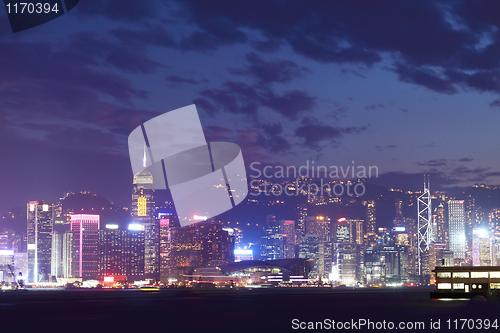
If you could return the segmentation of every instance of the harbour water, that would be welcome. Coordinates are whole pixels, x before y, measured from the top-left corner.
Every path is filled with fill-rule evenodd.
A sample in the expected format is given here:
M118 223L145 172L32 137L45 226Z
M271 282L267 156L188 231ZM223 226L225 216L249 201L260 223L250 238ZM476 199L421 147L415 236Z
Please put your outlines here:
M167 289L156 292L136 290L37 290L0 292L0 322L2 326L22 329L50 327L55 328L83 328L87 330L100 330L108 326L114 329L142 332L146 331L171 332L290 332L297 331L292 324L326 321L357 322L364 320L372 322L392 321L396 324L401 321L424 322L428 329L431 322L459 319L495 319L500 317L500 304L495 301L459 299L451 300L434 300L429 297L430 288L373 289L277 288L256 290L217 290Z

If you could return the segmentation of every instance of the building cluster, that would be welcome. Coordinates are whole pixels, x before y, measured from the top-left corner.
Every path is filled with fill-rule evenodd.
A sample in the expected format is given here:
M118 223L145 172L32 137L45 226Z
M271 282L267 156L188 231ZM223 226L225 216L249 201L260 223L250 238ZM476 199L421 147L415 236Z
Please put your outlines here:
M451 199L442 194L432 196L430 238L430 242L427 251L419 256L417 231L418 223L414 217L404 217L403 212L403 202L397 199L395 203L395 215L390 228L376 228L376 200L364 200L365 218L360 220L345 218L334 220L327 216L307 216L303 207L297 221L285 220L276 220L275 216L269 215L266 222L265 233L261 240L261 259L268 260L295 258L312 258L316 262L308 278L340 285L370 285L391 286L434 283L435 279L434 268L442 266L500 266L500 208L485 210L475 204L475 199L470 196L463 200Z
M0 269L2 281L15 279L21 279L26 283L51 283L65 281L103 280L110 276L124 277L128 282L149 279L157 281L174 279L188 273L196 267L212 260L234 261L234 230L214 222L201 220L196 224L182 228L175 225L175 216L171 213L155 206L155 192L151 174L146 170L134 176L131 211L130 218L119 223L102 223L100 215L63 210L63 201L55 203L47 203L43 201L30 201L27 205L27 232L24 245L14 249L12 240L0 233Z

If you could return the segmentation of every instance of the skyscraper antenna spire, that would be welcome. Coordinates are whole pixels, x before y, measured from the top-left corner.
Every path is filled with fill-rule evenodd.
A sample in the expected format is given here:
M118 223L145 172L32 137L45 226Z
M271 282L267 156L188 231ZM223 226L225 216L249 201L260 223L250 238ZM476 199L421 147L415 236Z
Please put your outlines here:
M146 162L147 164L146 149L146 143L144 143L144 151L143 162L143 166L145 169L147 165Z

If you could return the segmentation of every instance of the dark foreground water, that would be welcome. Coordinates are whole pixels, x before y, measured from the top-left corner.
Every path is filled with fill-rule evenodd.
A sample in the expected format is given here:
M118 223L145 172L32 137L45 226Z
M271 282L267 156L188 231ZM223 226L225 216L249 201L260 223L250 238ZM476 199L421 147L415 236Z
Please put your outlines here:
M229 291L219 290L163 290L159 292L146 292L138 290L39 290L0 292L0 327L5 332L22 332L35 330L39 332L76 332L83 329L89 332L277 332L297 332L309 322L323 322L332 320L351 323L363 320L374 322L391 321L397 326L399 322L423 322L426 326L419 332L438 331L430 329L431 321L440 323L440 331L456 331L454 319L489 319L492 323L497 318L500 326L500 302L494 301L444 300L432 300L429 296L429 289L414 288L389 290L383 289L340 290L309 288L293 289L278 289ZM476 324L469 331L487 331ZM385 329L371 329L370 331L389 331L387 325ZM369 327L365 325L356 330L366 331ZM451 329L448 329L447 319L451 321ZM335 329L335 331L356 331ZM463 323L457 322L460 329Z

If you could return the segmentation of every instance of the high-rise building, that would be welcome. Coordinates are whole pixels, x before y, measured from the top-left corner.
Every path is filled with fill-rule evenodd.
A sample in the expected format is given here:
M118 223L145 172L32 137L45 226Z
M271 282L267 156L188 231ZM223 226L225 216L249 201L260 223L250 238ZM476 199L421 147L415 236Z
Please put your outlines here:
M472 233L472 266L491 266L491 239L490 235L489 230L483 227L474 227Z
M83 214L75 214L71 216L71 230L73 234L73 251L74 255L73 266L73 277L77 278L81 278L84 280L97 278L98 270L98 233L100 225L100 220L99 215Z
M268 215L266 218L265 230L265 235L261 239L261 243L260 247L261 251L261 258L264 260L276 260L283 259L283 224L277 221L275 215Z
M172 231L174 227L174 220L173 215L169 214L163 214L159 215L160 221L159 226L160 224L160 275L162 280L168 280L173 273L174 268L171 261L172 249Z
M282 225L282 229L283 233L282 235L283 239L283 259L294 259L295 257L296 240L295 229L295 221L291 220L281 220L279 221Z
M365 244L372 246L377 243L376 222L376 205L374 200L367 201L363 201L363 204L366 208L365 229L366 228L364 235L365 240Z
M318 236L320 242L327 241L331 241L331 224L329 216L307 216L305 219L306 230L306 234L314 234Z
M73 271L72 267L74 254L73 241L73 234L70 229L70 225L62 224L54 224L52 236L51 270L51 275L57 278L73 278Z
M133 176L133 182L132 205L132 217L133 223L141 223L144 227L144 247L145 263L144 272L147 277L155 278L159 278L160 261L159 254L160 232L158 222L155 216L155 192L153 178L152 174L146 169ZM143 166L146 167L146 150L145 152Z
M444 204L439 204L435 211L435 219L432 220L435 221L437 229L437 233L436 242L439 243L448 245L449 239L448 230L449 230L446 224L445 213L445 209L443 205Z
M143 224L137 223L132 223L128 225L127 229L124 233L123 241L124 265L125 274L128 280L137 280L142 279L145 275L145 228Z
M232 228L225 228L221 224L213 222L199 222L189 226L181 227L170 227L170 218L164 218L160 221L161 231L161 243L162 271L161 280L165 282L167 280L182 275L187 269L200 266L213 261L219 261L234 262L234 232Z
M454 254L454 259L460 259L464 260L466 257L466 244L465 225L465 221L464 200L448 200L448 220L450 240L450 244L449 248Z
M121 230L117 224L106 224L105 227L99 230L99 245L98 250L99 254L98 259L98 276L100 280L105 276L119 276L125 274L124 263L125 265L124 248L124 239L125 235L123 230Z
M30 201L27 205L27 239L28 261L28 282L35 282L49 281L51 270L51 258L53 215L53 205L40 201Z

